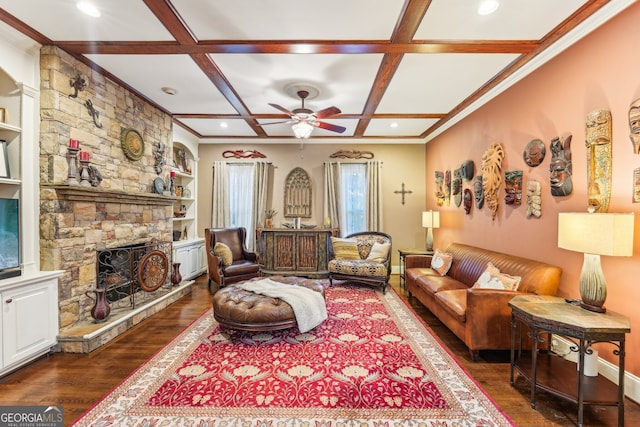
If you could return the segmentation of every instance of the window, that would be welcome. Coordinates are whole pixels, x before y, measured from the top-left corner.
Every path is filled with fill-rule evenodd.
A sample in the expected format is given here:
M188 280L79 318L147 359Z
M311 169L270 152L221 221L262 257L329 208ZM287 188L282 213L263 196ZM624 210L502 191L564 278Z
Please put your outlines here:
M366 231L366 209L367 195L366 168L366 164L348 164L344 163L340 169L340 204L341 230L341 235L348 235L357 232Z
M248 230L252 230L252 220L253 214L252 209L254 174L254 168L252 164L249 163L245 164L228 164L228 187L230 219L229 227L244 227ZM251 232L246 234L250 236Z

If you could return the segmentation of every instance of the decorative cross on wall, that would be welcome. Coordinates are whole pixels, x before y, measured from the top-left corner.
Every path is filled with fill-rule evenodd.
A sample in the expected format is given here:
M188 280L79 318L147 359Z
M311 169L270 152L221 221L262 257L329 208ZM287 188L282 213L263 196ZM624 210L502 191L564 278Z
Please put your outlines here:
M405 183L403 182L401 186L401 190L397 190L393 192L396 194L401 194L402 196L402 205L406 204L405 203L405 195L408 194L412 194L412 191L410 190L405 190Z

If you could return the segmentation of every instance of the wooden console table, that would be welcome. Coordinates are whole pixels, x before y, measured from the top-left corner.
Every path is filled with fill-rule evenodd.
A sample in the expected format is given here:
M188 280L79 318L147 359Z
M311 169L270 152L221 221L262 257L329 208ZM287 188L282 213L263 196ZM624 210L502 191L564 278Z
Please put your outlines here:
M257 229L259 245L261 273L267 275L293 275L314 278L325 278L329 276L328 266L330 237L336 233L338 229L295 229L280 228L276 229Z
M578 425L583 427L583 405L606 405L618 407L618 426L624 426L624 380L625 334L630 332L630 323L627 317L613 312L597 313L585 310L558 297L531 295L521 295L513 298L509 303L512 309L511 358L510 383L514 385L514 370L531 382L531 406L535 409L535 393L538 388L578 404ZM596 343L606 343L614 346L613 354L619 355L619 376L617 385L600 375L593 377L584 376L585 354L590 346ZM575 364L551 353L538 353L538 343L550 343L552 334L562 336L572 341L571 351L578 352L579 370L577 370ZM523 338L522 329L523 324L530 329L531 351L522 349Z

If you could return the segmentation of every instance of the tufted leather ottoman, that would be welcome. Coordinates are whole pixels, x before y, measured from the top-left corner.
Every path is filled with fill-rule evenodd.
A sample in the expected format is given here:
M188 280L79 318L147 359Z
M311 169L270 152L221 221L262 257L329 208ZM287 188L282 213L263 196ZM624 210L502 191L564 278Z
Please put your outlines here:
M296 320L293 310L289 304L279 299L257 294L241 289L238 284L231 284L220 289L214 294L212 302L214 319L222 326L232 329L251 331L265 331L285 329L297 326ZM283 283L305 287L321 293L324 298L324 287L319 281L295 276L270 276L270 279ZM250 281L259 280L262 278L255 278Z

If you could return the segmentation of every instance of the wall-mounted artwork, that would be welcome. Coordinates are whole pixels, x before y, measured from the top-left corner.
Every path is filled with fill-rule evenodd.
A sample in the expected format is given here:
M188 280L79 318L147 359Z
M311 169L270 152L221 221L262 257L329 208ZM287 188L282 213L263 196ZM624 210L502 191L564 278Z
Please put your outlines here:
M464 189L463 199L463 203L464 209L466 214L469 215L473 204L473 196L471 191L468 187Z
M438 206L443 206L445 200L444 183L444 172L440 171L435 171L435 181L436 189L435 194Z
M526 145L523 153L523 157L526 164L531 167L535 167L541 164L545 157L546 153L546 149L544 143L539 139L533 139Z
M628 114L630 132L629 136L633 146L634 154L640 154L640 97L631 103Z
M445 203L448 207L450 205L451 187L451 172L452 171L449 170L445 171L444 183L445 183L444 187L445 199Z
M536 181L528 181L526 188L527 200L526 202L527 206L526 213L527 217L541 218L541 186L540 182Z
M461 168L461 177L464 181L468 182L472 180L474 178L475 168L474 162L471 160L467 160L462 163L460 170Z
M295 167L288 175L285 181L284 208L284 216L288 218L295 217L310 218L312 214L311 207L312 194L311 179L305 170L299 167Z
M498 208L498 194L502 181L502 164L505 154L504 150L500 143L494 141L482 156L482 162L481 166L484 197L488 207L492 215L492 220L495 220Z
M484 203L484 191L482 181L482 176L480 175L475 177L474 184L474 196L475 204L477 209L481 209L483 207Z
M461 169L454 169L454 175L452 183L452 189L451 191L456 207L460 207L462 199L462 186Z
M557 197L570 195L573 189L572 180L571 142L572 135L569 135L562 144L559 137L556 137L551 141L550 148L552 156L549 168L550 172L550 184L551 194Z
M591 112L587 115L586 122L587 169L588 179L588 206L595 209L595 212L607 213L611 194L612 164L611 113L607 110L596 110Z
M517 206L521 205L522 199L522 183L523 171L506 171L505 174L505 203L508 205L513 205Z

